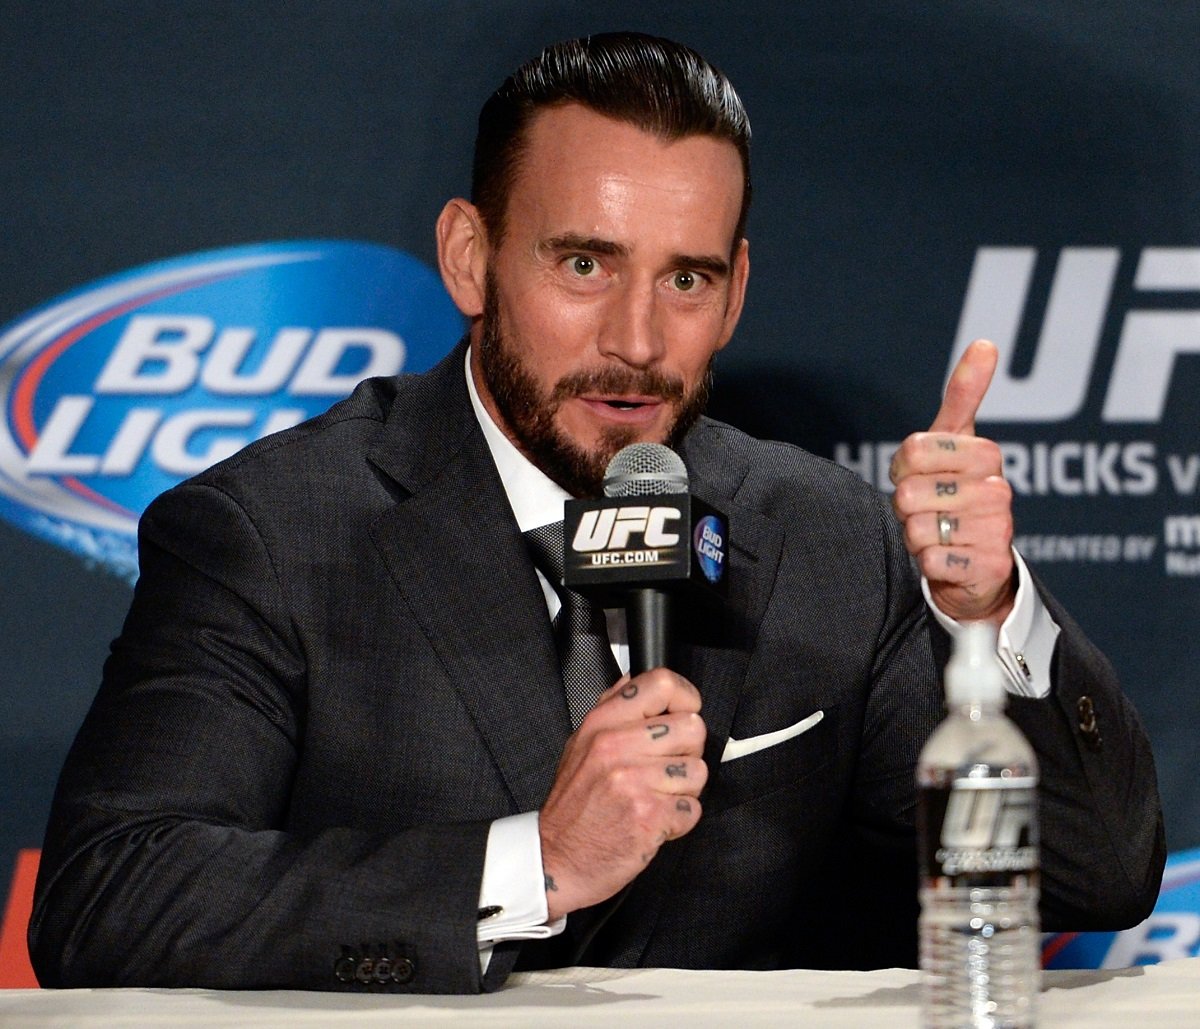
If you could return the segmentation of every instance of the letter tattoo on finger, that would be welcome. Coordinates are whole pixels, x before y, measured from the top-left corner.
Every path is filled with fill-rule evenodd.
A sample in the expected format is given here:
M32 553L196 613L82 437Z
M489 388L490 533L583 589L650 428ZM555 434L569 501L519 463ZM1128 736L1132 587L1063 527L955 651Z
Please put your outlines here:
M647 729L650 734L652 740L656 740L660 739L669 733L669 726L660 723L647 726Z
M943 439L937 439L937 445L939 449L947 451L956 451L957 449L956 442L952 439Z
M686 763L677 763L673 764L668 764L665 769L667 777L676 777L683 778L687 777L687 768Z
M940 497L947 496L952 496L958 493L958 485L957 481L943 482L938 481L935 486L936 496Z
M952 552L947 554L946 561L947 567L961 567L965 569L970 566L971 560L969 557L956 554Z
M631 682L623 687L620 691L620 696L628 700L634 699L638 694L638 687L635 683Z
M691 813L691 802L686 798L677 798L675 806L676 810L683 813Z

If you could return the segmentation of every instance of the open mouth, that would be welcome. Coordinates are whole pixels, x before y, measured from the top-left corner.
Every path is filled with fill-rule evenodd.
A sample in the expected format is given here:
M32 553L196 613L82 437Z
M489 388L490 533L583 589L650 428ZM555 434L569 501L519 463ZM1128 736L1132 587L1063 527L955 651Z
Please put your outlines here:
M633 425L649 424L659 417L665 402L659 397L638 394L622 396L602 395L588 395L577 398L593 411L593 416L616 424Z

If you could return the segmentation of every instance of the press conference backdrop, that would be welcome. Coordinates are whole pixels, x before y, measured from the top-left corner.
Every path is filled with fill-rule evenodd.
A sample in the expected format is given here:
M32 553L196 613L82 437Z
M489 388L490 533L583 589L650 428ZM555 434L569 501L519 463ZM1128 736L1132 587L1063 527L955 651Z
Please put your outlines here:
M754 123L750 299L735 341L718 359L714 413L762 435L796 442L851 467L882 489L894 442L931 421L950 363L973 336L992 337L1003 355L979 428L1001 442L1016 501L1018 547L1114 661L1153 738L1166 809L1175 889L1195 888L1200 828L1195 742L1200 703L1196 622L1200 606L1200 79L1200 15L1195 5L1100 2L764 3L661 5L609 0L600 11L540 0L423 3L19 2L0 1L0 327L0 899L19 849L38 847L57 770L97 685L101 664L130 599L135 518L155 493L261 435L323 410L363 375L429 368L463 329L435 276L432 225L445 198L467 192L473 125L480 102L510 69L552 40L625 26L675 37L697 46L738 84ZM1200 921L1193 900L1125 946L1134 961L1197 951Z

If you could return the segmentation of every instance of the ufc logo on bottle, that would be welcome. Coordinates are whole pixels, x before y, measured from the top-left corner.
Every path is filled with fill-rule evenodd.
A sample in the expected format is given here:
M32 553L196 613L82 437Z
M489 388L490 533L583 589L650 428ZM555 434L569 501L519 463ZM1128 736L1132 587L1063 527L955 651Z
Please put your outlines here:
M1026 789L954 789L950 793L941 831L941 845L946 848L964 848L983 849L1017 847L1027 841L1033 813L1033 791Z
M667 530L668 523L678 523L684 515L678 507L631 506L587 511L583 514L572 542L572 550L583 553L605 550L622 550L628 547L631 536L640 535L645 547L671 547L680 541L680 533Z

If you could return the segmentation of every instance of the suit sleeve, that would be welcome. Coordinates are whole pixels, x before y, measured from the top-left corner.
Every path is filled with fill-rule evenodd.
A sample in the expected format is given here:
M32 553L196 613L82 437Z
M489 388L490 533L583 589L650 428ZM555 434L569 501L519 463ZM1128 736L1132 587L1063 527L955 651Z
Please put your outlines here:
M1064 608L1038 584L1045 605L1061 628L1052 665L1052 693L1044 700L1010 697L1007 712L1033 744L1039 759L1043 929L1050 930L1112 930L1130 927L1148 917L1157 899L1166 853L1161 803L1150 745L1134 707L1123 694L1111 664L1089 640Z
M1061 630L1054 653L1052 694L1044 699L1009 697L1007 712L1027 736L1038 755L1040 769L1041 917L1045 931L1108 930L1130 927L1148 916L1156 901L1166 854L1161 810L1151 749L1133 706L1122 693L1111 665L1063 608L1034 579L1043 600ZM866 844L891 855L883 859L873 855L861 872L891 883L898 914L891 927L897 937L910 938L904 922L915 915L912 772L923 744L944 714L940 680L950 652L950 639L926 610L899 537L885 525L888 616L880 639L859 753L856 851L840 860L853 862Z
M149 508L140 528L141 577L122 634L114 644L97 697L70 753L53 802L30 928L31 956L45 986L150 986L464 992L482 989L476 938L476 906L489 822L418 825L395 834L334 827L303 835L285 831L305 721L306 662L267 548L240 506L216 488L192 485L171 491ZM512 962L502 957L489 972L489 986L499 982ZM347 781L346 790L371 789L370 782Z
M1063 607L1030 572L1041 599L1060 629L1051 666L1052 689L1048 698L1008 696L1006 711L1034 747L1039 763L1039 808L1042 930L1049 931L1108 931L1130 927L1147 918L1156 903L1166 855L1162 810L1151 747L1132 703L1123 695L1114 668ZM947 634L929 618L938 668L944 668L951 648Z

